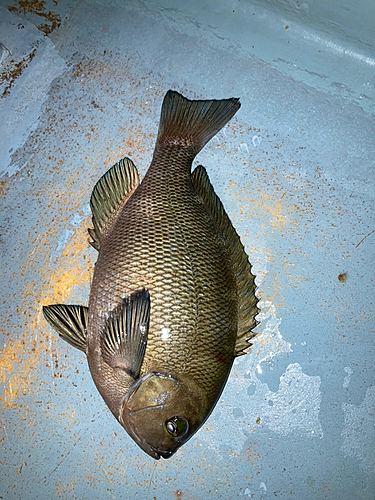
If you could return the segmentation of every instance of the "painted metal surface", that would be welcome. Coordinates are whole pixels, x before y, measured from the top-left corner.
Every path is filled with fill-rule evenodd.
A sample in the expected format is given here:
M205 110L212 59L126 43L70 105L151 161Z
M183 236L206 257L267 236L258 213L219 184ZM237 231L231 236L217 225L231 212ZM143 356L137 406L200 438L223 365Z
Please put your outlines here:
M92 0L40 2L0 1L1 83L0 120L2 321L0 355L1 450L0 499L77 498L201 499L205 498L375 499L374 283L374 24L369 22L373 3L364 0L354 5L331 1L329 10L323 2L204 2ZM169 461L155 462L141 452L115 421L96 392L84 356L59 340L42 319L41 305L58 302L87 303L95 251L89 247L86 229L90 224L89 197L96 180L121 157L130 156L143 174L151 159L163 94L171 87L192 98L241 97L242 108L236 117L199 156L243 241L254 265L262 308L259 335L250 353L237 360L220 402L202 430Z

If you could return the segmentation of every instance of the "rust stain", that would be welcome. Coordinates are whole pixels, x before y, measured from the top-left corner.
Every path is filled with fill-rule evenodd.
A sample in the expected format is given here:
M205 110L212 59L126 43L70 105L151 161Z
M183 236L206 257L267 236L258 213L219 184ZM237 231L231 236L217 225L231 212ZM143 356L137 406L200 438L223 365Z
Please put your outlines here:
M340 273L338 276L338 280L343 283L345 283L347 279L348 275L345 271L344 273Z
M5 175L0 182L0 197L5 197L5 196L11 188L11 182L9 182L9 179L7 175Z
M314 208L311 199L305 197L301 190L301 183L298 184L299 179L290 179L292 185L289 189L284 186L286 175L280 176L280 169L275 167L265 178L264 172L259 166L250 162L249 167L256 182L240 184L232 180L229 184L229 195L234 205L239 207L233 218L235 227L239 226L239 220L244 224L245 230L241 229L241 240L250 242L251 246L248 250L254 264L258 259L266 263L257 272L257 282L262 284L257 294L264 300L271 300L278 307L285 308L285 286L296 288L303 282L304 278L295 271L296 265L295 255L300 254L307 259L307 255L303 251L303 235L304 227L310 225L314 217ZM273 234L289 240L289 251L285 250L285 245L275 246ZM247 222L256 228L255 233L246 230ZM312 186L302 186L308 188Z
M236 202L240 204L239 213L242 215L249 214L249 211L255 215L270 227L272 233L277 230L282 232L285 226L295 225L296 223L292 216L296 210L296 206L288 204L282 201L286 193L280 195L277 191L272 196L266 191L259 190L256 197L252 197L247 194L253 192L253 186L242 186L231 180L230 185L231 192L235 196Z
M53 303L65 302L74 286L86 286L90 283L93 264L83 257L88 246L88 238L86 230L89 221L87 217L74 232L64 247L57 262L54 267L58 270L50 274L50 266L46 262L50 255L45 253L45 249L48 244L48 236L39 240L20 271L21 275L27 273L28 268L35 266L35 262L39 262L40 283L45 283L44 287L40 287L39 283L29 282L22 290L20 298L23 303L27 303L28 298L33 297L37 306L29 318L25 318L24 333L20 339L9 339L6 344L0 352L0 381L5 387L0 399L5 409L13 406L18 398L29 393L38 381L38 367L46 363L57 363L55 350L59 343L58 337L51 334L48 325L44 322L41 312L41 306ZM26 315L24 310L18 309L17 313ZM42 324L42 333L39 331ZM73 412L70 418L75 417Z
M4 82L8 82L3 91L1 98L3 98L9 95L10 91L16 80L20 77L24 70L27 67L34 57L36 52L36 47L32 52L24 57L21 61L17 62L12 59L6 64L6 68L1 72L0 77L0 81Z
M0 383L5 385L2 395L0 397L0 401L2 401L4 408L8 408L12 406L15 399L22 395L26 395L29 390L32 383L30 377L36 365L39 364L42 351L41 346L30 353L26 353L25 350L28 342L25 334L24 339L15 341L11 340L4 346L0 353Z
M55 479L54 483L55 485L55 490L57 498L66 498L68 497L72 499L80 498L74 495L73 494L77 486L77 481L75 480L71 482L56 481ZM75 479L77 479L76 476Z
M105 92L112 92L108 83L112 78L127 79L128 69L124 65L121 73L115 60L101 61L100 59L75 65L74 59L66 76L66 84L57 83L51 96L42 125L29 138L27 145L15 153L13 160L21 165L23 156L33 151L33 159L26 168L21 168L13 177L3 177L0 186L0 193L6 207L8 194L12 205L12 191L17 180L23 177L29 179L30 189L24 203L38 198L43 201L38 210L38 220L25 237L32 249L12 276L18 292L9 294L8 300L22 306L13 308L12 313L5 317L2 326L6 343L0 352L0 380L4 388L0 400L4 407L9 408L21 404L18 400L25 394L30 393L33 387L39 387L44 365L52 368L52 377L61 377L65 368L57 351L61 342L44 321L41 311L41 306L56 303L66 303L74 287L89 288L94 267L89 249L87 227L91 225L89 215L74 229L67 220L81 208L88 189L80 189L77 194L77 183L79 178L90 189L95 185L98 175L90 172L88 165L93 165L95 157L89 156L84 158L85 165L78 164L64 180L63 188L55 180L66 162L66 149L71 149L71 127L75 125L74 134L81 134L80 124L88 122L84 114L76 123L72 122L71 111L58 92L70 89L72 77L80 80L81 84L88 85L94 77ZM103 173L121 157L134 151L141 155L148 150L150 139L137 124L120 131L123 136L123 143L115 151L106 145L106 137L99 136L91 122L84 132L88 132L92 141L99 141L103 144L95 154L104 157ZM58 254L54 262L50 257L56 249L57 231L55 221L73 233ZM20 11L41 11L44 2L18 2ZM48 160L47 177L41 183L33 173L44 159ZM50 143L44 139L53 135L61 140L57 148L48 151L44 145ZM56 212L56 207L63 207L64 218L48 215ZM139 107L137 102L130 102L128 96L122 100L127 103L128 108ZM151 113L151 107L143 103L140 108L142 113ZM82 180L81 170L87 173Z
M15 5L8 7L8 10L19 15L33 14L43 18L43 19L49 23L44 22L37 27L46 34L44 35L49 35L57 28L61 25L61 18L59 14L54 13L50 11L46 11L45 4L46 2L43 0L14 0Z
M249 439L248 438L244 444L242 451L242 454L245 458L251 465L256 466L261 455L255 450L255 443L253 442Z
M91 281L93 269L93 263L87 262L83 267L83 262L79 259L84 256L88 246L88 239L87 228L89 225L89 216L83 221L78 228L75 228L74 233L65 246L61 253L61 256L55 266L57 270L48 277L43 293L40 299L41 305L47 305L55 303L65 303L74 286L88 286Z
M263 286L257 290L257 296L265 301L271 300L274 304L275 303L280 307L285 307L285 298L281 281L282 272L278 271L268 271L267 263L273 263L285 259L285 256L281 256L272 252L270 248L266 249L261 247L254 247L250 253L252 257L257 254L262 256L263 261L266 265L257 271L256 283L266 283L267 286ZM296 275L292 272L294 265L286 259L278 269L283 269L284 274L288 279L288 285L295 287L303 281L303 278Z

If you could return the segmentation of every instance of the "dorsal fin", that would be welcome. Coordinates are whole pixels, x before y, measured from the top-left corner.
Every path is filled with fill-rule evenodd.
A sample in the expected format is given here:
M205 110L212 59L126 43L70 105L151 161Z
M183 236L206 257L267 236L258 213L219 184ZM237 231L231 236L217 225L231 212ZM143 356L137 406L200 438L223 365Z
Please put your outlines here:
M194 157L205 145L231 119L241 106L238 98L234 98L219 100L189 100L176 91L169 90L166 94L163 101L156 145L156 149L164 145L175 145L179 147L190 147Z
M255 282L255 277L251 271L251 265L247 255L238 235L225 211L224 206L215 192L211 184L205 168L200 165L195 169L191 175L192 181L196 189L201 196L206 206L214 219L234 268L236 276L239 304L239 317L237 339L235 350L235 355L239 356L246 353L242 351L251 345L249 342L256 334L252 331L258 323L255 318L259 311L258 305L258 299L255 294L256 287Z
M136 167L130 159L124 158L117 163L106 172L99 180L95 186L91 195L90 204L92 215L93 229L89 229L89 233L92 239L90 243L95 249L99 250L101 241L108 229L111 226L119 211L124 205L139 184L139 176Z

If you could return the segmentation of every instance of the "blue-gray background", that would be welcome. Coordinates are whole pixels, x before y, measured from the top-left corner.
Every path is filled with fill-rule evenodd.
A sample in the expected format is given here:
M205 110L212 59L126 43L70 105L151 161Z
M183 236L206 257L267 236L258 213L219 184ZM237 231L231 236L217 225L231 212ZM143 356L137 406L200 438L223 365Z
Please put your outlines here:
M0 89L1 311L0 379L1 463L0 498L9 499L232 499L375 499L374 259L375 225L374 219L375 3L368 0L297 1L183 0L49 0L42 2L0 0ZM41 305L55 302L87 303L95 251L88 246L86 228L90 225L89 199L94 182L123 155L131 157L143 175L151 159L163 95L170 87L191 98L241 97L242 107L234 119L199 155L249 254L256 273L261 306L259 334L250 354L237 360L219 404L198 434L170 460L155 462L139 449L116 422L95 390L83 354L60 341L42 319Z

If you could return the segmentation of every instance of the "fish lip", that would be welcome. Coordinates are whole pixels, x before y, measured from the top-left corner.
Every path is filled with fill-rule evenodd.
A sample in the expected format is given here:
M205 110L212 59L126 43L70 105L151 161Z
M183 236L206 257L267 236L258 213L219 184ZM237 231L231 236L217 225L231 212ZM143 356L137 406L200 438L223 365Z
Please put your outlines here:
M153 447L151 446L146 449L141 446L142 449L150 456L156 460L158 460L160 459L160 455L157 450Z
M161 457L165 459L167 459L171 457L174 453L176 450L169 451L167 450L160 450L157 448L151 446L152 449L155 454L159 456L158 460Z

